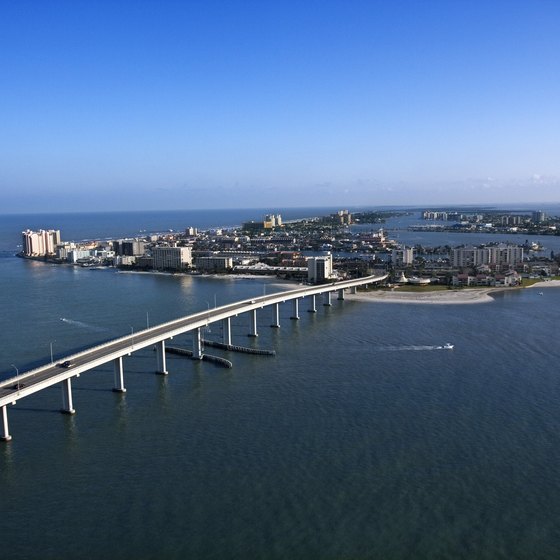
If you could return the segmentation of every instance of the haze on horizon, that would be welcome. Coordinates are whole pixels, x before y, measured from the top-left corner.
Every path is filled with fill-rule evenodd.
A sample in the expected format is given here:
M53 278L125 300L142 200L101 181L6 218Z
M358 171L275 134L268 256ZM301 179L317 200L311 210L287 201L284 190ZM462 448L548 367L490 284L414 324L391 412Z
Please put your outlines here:
M1 213L201 208L482 204L559 201L560 59L560 3L553 0L467 1L424 0L218 1L125 1L21 0L3 3L0 24L1 119L0 150Z

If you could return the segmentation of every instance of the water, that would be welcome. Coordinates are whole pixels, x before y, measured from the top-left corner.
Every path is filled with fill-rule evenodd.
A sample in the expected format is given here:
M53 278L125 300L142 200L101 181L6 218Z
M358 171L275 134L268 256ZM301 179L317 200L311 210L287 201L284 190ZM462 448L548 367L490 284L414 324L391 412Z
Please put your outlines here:
M484 304L437 306L338 301L311 314L300 304L301 321L290 321L291 306L281 307L281 329L271 329L268 309L259 314L259 339L249 339L249 319L242 315L233 320L234 343L277 350L275 358L222 353L235 363L231 370L168 355L168 377L154 375L155 357L149 348L125 359L126 395L112 393L113 373L108 365L83 375L73 383L76 416L60 415L60 390L54 387L8 408L13 441L0 446L0 521L3 557L12 559L89 558L125 559L244 558L282 559L459 558L556 558L560 543L560 488L557 473L560 456L560 350L556 342L560 289L509 291ZM5 376L50 358L50 341L56 358L67 351L188 313L218 304L285 288L274 280L212 279L91 271L24 261L7 255L0 259L1 328L0 370ZM207 337L220 339L220 327L212 324ZM173 341L177 345L191 345L188 335ZM447 341L455 345L453 350L436 349Z

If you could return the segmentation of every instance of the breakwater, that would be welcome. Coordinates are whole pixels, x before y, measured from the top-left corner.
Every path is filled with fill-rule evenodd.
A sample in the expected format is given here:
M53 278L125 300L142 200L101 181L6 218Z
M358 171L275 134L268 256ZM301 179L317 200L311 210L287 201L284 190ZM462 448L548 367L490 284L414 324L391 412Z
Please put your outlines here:
M222 367L229 368L233 368L233 363L227 359L217 356L207 354L203 354L201 357L202 360L213 363ZM182 355L193 358L193 352L190 350L177 347L171 347L167 346L165 350L168 353L178 355Z
M273 350L249 348L237 345L223 343L204 339L203 344L208 347L213 347L225 350L256 355L271 356L275 356L277 352Z

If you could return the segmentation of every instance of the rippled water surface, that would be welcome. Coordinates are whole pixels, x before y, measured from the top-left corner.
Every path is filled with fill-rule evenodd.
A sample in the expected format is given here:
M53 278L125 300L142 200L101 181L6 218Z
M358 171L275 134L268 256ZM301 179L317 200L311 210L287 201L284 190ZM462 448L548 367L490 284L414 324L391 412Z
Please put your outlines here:
M73 383L76 416L60 415L60 388L53 388L19 402L8 410L13 441L0 446L0 517L2 557L13 559L105 558L109 559L260 558L265 559L556 558L560 547L560 486L557 479L560 457L560 350L556 342L560 289L509 291L484 304L422 306L333 300L333 307L318 306L318 314L306 313L307 303L300 304L301 321L290 320L291 305L281 309L281 329L271 329L269 309L259 313L259 338L248 339L248 316L233 319L234 343L276 350L275 358L211 351L233 361L232 370L169 355L167 377L155 375L155 354L147 348L125 359L126 395L112 393L113 371L108 365L83 375ZM213 305L281 289L275 281L211 279L129 274L51 266L8 257L0 259L1 317L0 370L4 376L48 360L51 341L55 357L77 348ZM221 339L220 325L211 325L207 338ZM189 336L172 341L190 348ZM439 349L446 341L455 345L453 350Z

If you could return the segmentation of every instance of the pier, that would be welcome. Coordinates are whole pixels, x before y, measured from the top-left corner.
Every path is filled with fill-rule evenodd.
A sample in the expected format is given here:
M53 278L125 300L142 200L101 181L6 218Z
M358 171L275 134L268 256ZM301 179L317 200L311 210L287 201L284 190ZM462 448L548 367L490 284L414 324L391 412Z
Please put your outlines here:
M193 341L192 351L187 352L191 358L200 360L204 358L202 331L211 324L221 321L223 326L221 345L235 349L231 342L231 318L243 314L249 314L250 322L248 337L258 337L257 312L267 307L272 307L272 327L280 328L279 305L290 302L292 310L291 320L299 320L300 303L309 302L307 311L317 313L316 300L317 296L323 295L325 306L331 306L331 295L337 292L339 300L344 300L344 292L348 290L355 291L357 287L378 283L386 279L387 275L371 276L316 286L306 286L283 292L260 296L236 302L186 316L136 332L61 358L57 363L49 363L0 382L0 440L10 441L12 437L9 430L8 407L16 405L19 400L57 384L61 385L62 395L61 413L75 414L72 398L72 380L97 367L112 362L114 370L114 391L124 393L126 389L123 362L123 358L146 347L155 346L155 373L166 375L166 343L175 337L191 332Z

